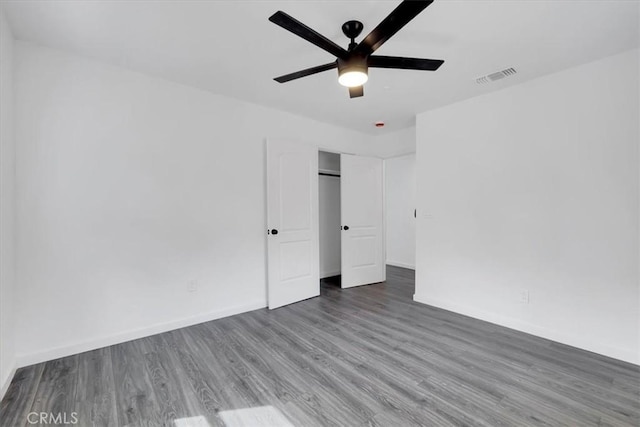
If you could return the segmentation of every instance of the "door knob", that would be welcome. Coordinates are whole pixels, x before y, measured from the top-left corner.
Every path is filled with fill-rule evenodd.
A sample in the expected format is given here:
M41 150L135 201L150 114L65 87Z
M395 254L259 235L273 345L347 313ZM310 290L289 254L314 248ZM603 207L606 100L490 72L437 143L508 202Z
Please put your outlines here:
M349 226L346 225L342 228L346 231L349 230Z
M278 230L276 229L272 229L271 232L272 235L276 235L278 234Z

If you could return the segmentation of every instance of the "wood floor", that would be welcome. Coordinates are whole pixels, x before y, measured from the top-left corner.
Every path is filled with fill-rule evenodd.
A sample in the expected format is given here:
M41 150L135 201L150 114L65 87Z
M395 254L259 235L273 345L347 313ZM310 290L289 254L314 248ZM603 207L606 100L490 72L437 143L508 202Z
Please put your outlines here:
M436 426L461 425L508 426L544 425L593 426L640 426L640 372L639 367L413 302L413 271L389 266L387 282L342 291L331 279L322 284L322 296L272 311L264 309L20 369L1 404L1 426L24 426L29 412L66 413L68 422L75 411L80 426L234 426L243 425L324 426Z

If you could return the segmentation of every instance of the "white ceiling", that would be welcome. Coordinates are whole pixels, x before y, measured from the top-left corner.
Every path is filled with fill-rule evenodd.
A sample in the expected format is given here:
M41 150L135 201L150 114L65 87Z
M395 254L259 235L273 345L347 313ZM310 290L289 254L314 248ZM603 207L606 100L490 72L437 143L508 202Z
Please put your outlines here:
M378 50L377 54L445 59L444 65L437 72L371 69L363 98L350 99L345 88L337 84L337 72L333 70L285 84L274 83L273 77L332 61L331 55L268 21L268 17L278 10L283 10L345 48L348 42L340 30L342 23L352 18L364 22L364 38L400 1L222 1L218 0L204 1L67 1L48 1L3 1L3 6L16 38L72 52L170 80L369 133L387 132L413 125L417 113L637 47L639 43L639 1L556 0L466 1L437 0ZM485 85L477 85L474 78L509 67L517 68L518 74L505 80ZM381 131L372 125L379 119L388 125Z

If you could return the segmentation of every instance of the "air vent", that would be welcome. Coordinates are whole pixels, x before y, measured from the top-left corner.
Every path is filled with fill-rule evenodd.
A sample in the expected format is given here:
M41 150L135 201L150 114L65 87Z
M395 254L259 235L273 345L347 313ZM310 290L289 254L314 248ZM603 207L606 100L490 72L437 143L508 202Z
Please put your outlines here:
M476 78L476 83L480 84L484 84L495 81L503 79L512 75L516 74L516 70L513 68L509 68L500 71L489 74L488 75Z

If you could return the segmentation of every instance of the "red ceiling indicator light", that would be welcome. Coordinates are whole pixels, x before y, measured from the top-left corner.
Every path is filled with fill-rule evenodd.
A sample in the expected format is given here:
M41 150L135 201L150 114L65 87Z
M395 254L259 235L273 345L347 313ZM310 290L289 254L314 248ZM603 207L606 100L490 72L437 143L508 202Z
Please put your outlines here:
M381 128L385 126L385 123L382 121L377 121L379 122L375 122L375 124L374 124L376 128Z

